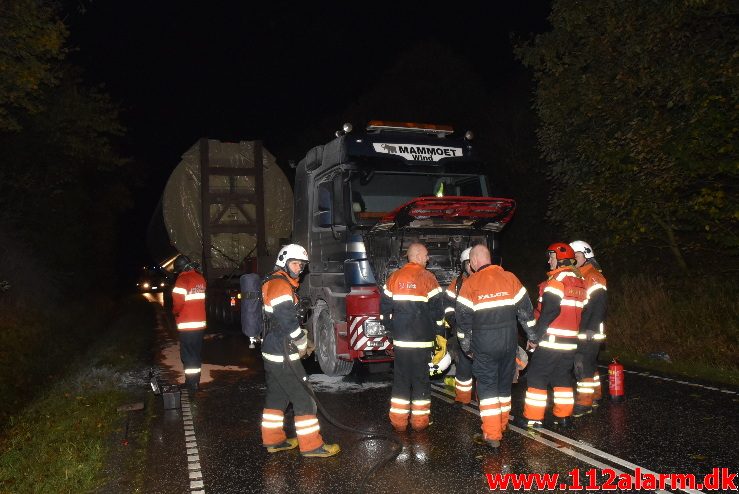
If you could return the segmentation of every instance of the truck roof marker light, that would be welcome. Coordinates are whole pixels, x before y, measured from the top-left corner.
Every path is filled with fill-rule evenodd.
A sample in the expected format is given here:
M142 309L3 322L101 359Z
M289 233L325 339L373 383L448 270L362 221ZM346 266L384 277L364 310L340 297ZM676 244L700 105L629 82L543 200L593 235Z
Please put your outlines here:
M342 129L335 132L335 137L340 137L345 135L349 133L353 130L353 128L352 124L347 122L343 124Z
M366 130L371 131L411 131L429 133L435 134L439 137L444 137L454 132L454 130L451 126L445 125L405 122L399 122L375 120L371 120L368 124Z

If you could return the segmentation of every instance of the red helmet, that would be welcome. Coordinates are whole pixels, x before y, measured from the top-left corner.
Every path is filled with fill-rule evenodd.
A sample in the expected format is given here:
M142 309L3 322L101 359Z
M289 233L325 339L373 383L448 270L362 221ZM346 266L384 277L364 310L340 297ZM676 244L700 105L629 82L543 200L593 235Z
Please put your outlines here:
M547 249L547 253L555 253L557 261L568 259L575 259L575 253L572 247L565 243L558 242L550 245Z

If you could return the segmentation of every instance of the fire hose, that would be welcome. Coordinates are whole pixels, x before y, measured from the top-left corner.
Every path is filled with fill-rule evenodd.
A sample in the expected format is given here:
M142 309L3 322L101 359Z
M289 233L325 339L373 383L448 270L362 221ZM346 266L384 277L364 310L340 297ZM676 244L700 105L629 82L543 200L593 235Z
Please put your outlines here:
M291 369L296 378L312 398L316 404L323 417L331 424L339 429L358 435L363 436L361 440L384 440L394 443L392 450L373 464L360 480L358 491L359 494L363 493L367 485L369 477L386 464L393 460L401 453L403 446L402 442L396 437L392 435L363 430L348 426L340 422L329 413L320 401L307 381L307 376L300 376L305 373L299 360L290 360L289 339L286 337L283 341L283 349L285 361L289 363ZM301 368L296 367L300 364Z

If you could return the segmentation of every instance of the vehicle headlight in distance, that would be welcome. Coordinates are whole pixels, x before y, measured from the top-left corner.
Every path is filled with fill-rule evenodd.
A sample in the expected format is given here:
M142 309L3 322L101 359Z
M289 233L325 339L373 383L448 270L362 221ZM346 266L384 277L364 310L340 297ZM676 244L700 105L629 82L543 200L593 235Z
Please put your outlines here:
M150 285L148 282L144 282L142 285L142 288L147 289L151 286Z
M365 336L376 337L385 335L385 330L383 324L378 320L368 320L363 323L363 328Z

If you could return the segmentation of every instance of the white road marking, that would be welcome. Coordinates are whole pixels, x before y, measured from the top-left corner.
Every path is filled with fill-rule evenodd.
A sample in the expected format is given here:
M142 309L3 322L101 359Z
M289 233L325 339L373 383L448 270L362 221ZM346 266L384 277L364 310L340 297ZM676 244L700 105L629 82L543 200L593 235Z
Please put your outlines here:
M200 465L199 450L198 450L193 421L189 403L189 391L181 396L181 411L183 419L183 427L188 465L188 477L190 480L190 494L205 494L205 488Z
M708 390L717 391L728 394L738 394L739 392L737 391L726 389L684 381L676 379L665 377L647 372L641 372L630 370L624 369L625 374L626 373L649 377L666 381L674 382L680 384L703 388ZM602 369L606 369L609 367L602 365L597 366Z
M644 473L658 476L658 474L648 469L635 464L583 443L572 439L545 428L540 428L534 429L534 435L525 430L509 423L510 429L526 437L547 445L555 449L601 469L611 467L602 463L591 457L572 450L568 448L563 448L553 442L544 440L540 440L538 434L545 434L579 449L608 460L615 464L634 470L638 468ZM433 388L447 397L432 391L432 395L452 404L454 400L446 396L455 396L455 394L444 386L436 384L431 384ZM465 406L462 408L469 412L479 416L479 411L469 406ZM691 494L703 493L702 491L687 489L678 489ZM657 490L654 492L665 493L670 491ZM614 469L617 474L625 473L624 472ZM472 401L471 403L478 407L478 402ZM667 482L673 488L669 478ZM514 417L511 414L511 421Z

